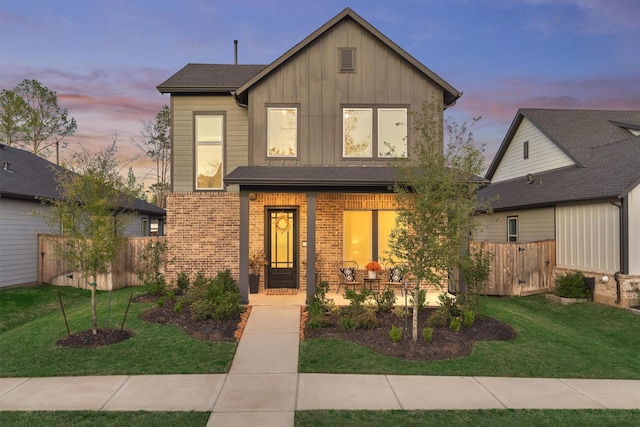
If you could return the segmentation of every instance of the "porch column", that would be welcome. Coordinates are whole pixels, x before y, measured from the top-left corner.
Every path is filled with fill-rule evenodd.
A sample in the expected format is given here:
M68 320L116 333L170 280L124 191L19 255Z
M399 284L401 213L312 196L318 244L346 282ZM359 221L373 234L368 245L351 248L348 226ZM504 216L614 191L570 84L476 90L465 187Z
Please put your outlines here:
M249 253L249 192L240 190L240 229L239 236L240 240L239 245L239 286L241 297L241 303L248 304L249 300L249 263L248 259Z
M315 266L316 262L316 203L317 193L306 193L307 203L307 281L307 295L306 297L307 303L310 303L315 292L316 283L315 282L316 270Z

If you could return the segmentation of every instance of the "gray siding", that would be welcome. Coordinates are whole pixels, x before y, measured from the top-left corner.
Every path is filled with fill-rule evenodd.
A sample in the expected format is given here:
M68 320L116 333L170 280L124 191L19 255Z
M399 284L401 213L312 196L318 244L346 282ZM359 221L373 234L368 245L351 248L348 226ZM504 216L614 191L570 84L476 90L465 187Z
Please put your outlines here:
M527 119L524 118L509 145L501 161L492 178L492 183L503 181L545 171L573 165L574 163L564 152ZM529 159L523 159L523 145L525 141L529 141Z
M0 233L2 237L0 245L0 287L36 282L38 266L38 242L37 233L58 234L59 228L48 226L42 218L35 214L36 210L45 209L41 204L32 202L7 199L0 199Z
M225 159L224 170L226 175L238 166L249 164L247 151L248 138L247 109L238 106L232 96L185 96L173 95L171 99L173 122L172 132L173 140L172 172L173 178L173 192L190 192L194 190L194 112L210 112L225 113L224 153Z
M488 215L480 215L475 218L481 223L482 227L476 236L474 240L482 241L507 242L507 217L518 216L518 242L530 242L551 239L555 239L554 208L549 208L535 209L516 211L501 212Z
M254 165L387 165L387 160L355 159L346 160L342 158L342 105L350 104L405 106L410 111L420 112L424 101L442 102L442 89L408 64L395 53L379 42L359 26L350 21L343 21L273 72L250 90L249 98L251 122L250 134L252 141L249 162ZM267 159L267 108L268 104L298 105L298 157L290 159ZM357 73L338 73L338 47L355 47L357 51L356 62ZM408 130L414 129L409 117ZM409 144L415 139L410 135Z
M629 194L629 257L629 274L636 275L640 275L640 185L637 185Z
M577 205L558 206L556 210L557 224L557 266L587 270L608 272L613 273L619 269L620 250L619 227L619 215L618 208L607 201L606 202Z

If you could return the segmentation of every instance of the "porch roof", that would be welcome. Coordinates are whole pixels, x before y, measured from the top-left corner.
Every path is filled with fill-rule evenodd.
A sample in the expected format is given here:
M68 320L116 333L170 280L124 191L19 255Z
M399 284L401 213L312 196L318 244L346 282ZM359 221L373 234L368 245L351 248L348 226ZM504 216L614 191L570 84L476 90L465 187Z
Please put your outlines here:
M393 167L337 166L240 166L226 176L224 181L228 184L252 187L338 187L342 188L355 187L359 188L386 187L390 189L395 183L396 172Z

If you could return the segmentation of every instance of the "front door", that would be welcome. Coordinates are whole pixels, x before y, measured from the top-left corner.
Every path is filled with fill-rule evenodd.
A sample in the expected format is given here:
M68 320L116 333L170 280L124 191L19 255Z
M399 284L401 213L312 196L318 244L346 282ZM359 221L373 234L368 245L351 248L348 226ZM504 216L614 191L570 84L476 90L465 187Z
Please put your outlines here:
M266 286L269 288L297 288L297 245L296 209L268 209L267 233L268 251L267 258L268 262L267 271L267 281Z

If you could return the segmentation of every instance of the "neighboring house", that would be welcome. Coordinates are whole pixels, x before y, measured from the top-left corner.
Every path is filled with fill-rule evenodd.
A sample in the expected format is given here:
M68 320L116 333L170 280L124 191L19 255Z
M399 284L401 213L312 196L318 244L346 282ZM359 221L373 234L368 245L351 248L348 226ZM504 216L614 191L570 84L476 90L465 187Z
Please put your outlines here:
M172 189L167 205L170 258L175 259L168 274L202 271L211 276L227 268L237 278L244 302L248 301L248 258L263 250L268 261L260 281L260 289L306 290L308 298L314 292L317 275L335 285L338 264L345 260L355 260L361 269L369 260L382 258L395 217L395 197L390 189L394 182L394 169L389 166L389 145L399 154L411 156L416 139L410 112L421 112L424 103L437 102L442 110L452 105L462 94L348 8L268 65L235 65L189 64L157 87L161 93L171 93L172 128Z
M545 109L521 109L517 114L499 150L486 175L491 184L478 192L485 199L498 198L493 204L494 214L480 217L484 227L477 240L493 241L526 242L548 239L556 239L556 264L554 275L571 270L580 270L588 277L595 277L595 301L627 305L637 296L633 289L640 284L640 111L561 110Z
M0 144L0 218L0 287L37 282L38 278L38 234L60 234L60 228L47 225L38 211L48 207L41 202L42 198L60 198L55 178L56 171L63 169L41 157L26 151ZM159 223L161 228L165 217L165 210L141 200L135 199L132 207L137 213L126 232L130 236L150 235L152 222Z

